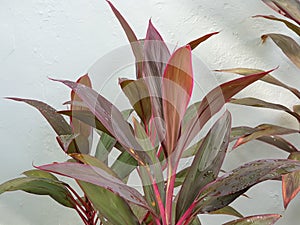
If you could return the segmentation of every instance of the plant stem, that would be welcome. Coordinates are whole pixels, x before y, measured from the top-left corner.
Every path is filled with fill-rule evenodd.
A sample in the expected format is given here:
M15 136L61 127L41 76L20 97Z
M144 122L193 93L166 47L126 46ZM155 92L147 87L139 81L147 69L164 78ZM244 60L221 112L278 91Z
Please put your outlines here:
M178 221L176 224L177 225L183 225L187 223L184 223L187 218L191 216L191 214L195 207L197 202L194 201L189 207L183 215Z

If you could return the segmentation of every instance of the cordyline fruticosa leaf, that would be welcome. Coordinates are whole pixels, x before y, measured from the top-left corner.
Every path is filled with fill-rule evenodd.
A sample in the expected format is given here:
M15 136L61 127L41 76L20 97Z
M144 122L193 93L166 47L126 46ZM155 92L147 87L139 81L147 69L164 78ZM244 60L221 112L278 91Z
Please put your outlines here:
M142 64L143 56L142 47L135 34L127 22L117 9L114 6L110 1L107 1L116 17L120 23L123 29L124 30L129 42L130 42L132 50L136 60L136 78L138 79L142 77Z
M92 127L71 116L70 119L71 125L73 132L76 136L74 139L77 145L79 151L84 154L88 154L90 152L92 144ZM71 111L78 110L89 110L85 107L81 105L82 101L78 95L73 91L71 91ZM78 79L76 82L85 85L89 87L92 87L90 79L88 75L86 74Z
M266 19L278 21L282 22L290 29L300 36L300 27L286 20L278 18L272 15L266 16L268 15L258 15L253 17L261 17Z
M64 206L72 208L76 207L75 206L74 200L71 198L71 194L68 190L63 184L63 183L58 181L51 178L40 177L34 176L27 176L29 177L24 177L13 179L4 183L0 185L0 194L1 194L8 191L14 191L21 190L32 194L41 195L48 195L56 201Z
M124 199L147 209L149 208L146 202L141 194L135 189L126 185L119 179L111 175L104 170L96 167L77 163L68 162L64 163L58 163L45 165L37 167L37 168L42 170L51 172L73 178L79 180L91 183L107 189L117 194Z
M290 37L282 34L270 33L269 34L265 34L261 36L261 37L264 43L269 36L274 42L283 52L299 69L300 67L300 56L299 51L300 53L300 47L296 41L295 41Z
M300 92L295 88L289 86L283 83L269 74L267 74L267 75L261 78L260 80L274 85L282 87L290 91L296 96L300 99ZM263 70L247 68L231 68L233 69L228 69L216 70L214 71L220 72L224 72L233 73L245 76L251 75L251 74L263 72Z
M195 49L198 45L205 41L214 35L218 34L220 32L212 32L214 33L210 33L203 36L192 41L187 44L188 45L190 45L191 49L191 50Z
M281 215L277 214L264 214L266 215L261 215L251 216L236 220L228 222L222 225L274 225L281 217Z
M249 141L254 140L261 137L266 136L282 135L286 134L299 133L300 131L283 127L270 124L261 124L253 129L252 131L245 135L239 138L238 139L233 147L234 148L235 148Z
M67 123L63 116L56 112L56 110L47 104L43 102L37 100L18 98L8 98L8 99L21 102L24 102L34 107L38 110L40 111L40 112L48 122L54 130L58 136L58 141L61 136L72 136L73 134L71 126ZM74 153L79 152L78 148L74 140L73 139L69 142L68 148L63 148L65 147L61 145L62 149L68 153ZM60 141L59 144L61 144Z
M215 211L214 211L209 214L216 214L229 215L241 218L243 218L243 215L233 208L234 207L229 206L225 206L225 207Z
M162 85L163 109L164 118L166 129L165 145L166 151L166 155L170 155L175 148L178 139L181 126L181 123L190 100L193 87L193 76L191 60L191 50L190 46L184 46L175 51L171 57L167 65L163 76Z
M300 4L298 0L290 0L286 1L280 0L262 0L262 1L274 10L282 15L286 16L288 18L293 20L300 25Z
M86 104L89 109L97 118L114 138L127 150L141 165L147 164L151 164L151 161L146 153L142 151L142 147L137 142L132 132L129 124L124 119L121 112L110 102L102 96L92 89L86 86L71 81L63 80L55 80L64 84L72 89L82 100Z
M197 152L191 165L187 171L187 174L178 195L178 199L176 205L176 220L178 221L183 214L189 207L193 202L197 196L200 190L206 185L216 179L220 171L226 152L229 142L231 123L231 118L230 114L227 110L224 115L215 123L206 136L203 140L201 145Z

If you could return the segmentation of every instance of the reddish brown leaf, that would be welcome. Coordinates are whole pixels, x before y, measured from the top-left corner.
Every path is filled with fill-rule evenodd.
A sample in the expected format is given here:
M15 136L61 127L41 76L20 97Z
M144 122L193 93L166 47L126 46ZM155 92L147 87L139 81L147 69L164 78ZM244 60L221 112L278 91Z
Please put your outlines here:
M261 215L251 216L243 218L228 222L222 225L274 225L281 217L281 215L277 214L264 214L266 215Z
M214 33L210 33L203 36L192 41L187 44L190 45L191 49L191 50L195 49L198 45L205 41L214 35L218 34L220 32L212 32Z

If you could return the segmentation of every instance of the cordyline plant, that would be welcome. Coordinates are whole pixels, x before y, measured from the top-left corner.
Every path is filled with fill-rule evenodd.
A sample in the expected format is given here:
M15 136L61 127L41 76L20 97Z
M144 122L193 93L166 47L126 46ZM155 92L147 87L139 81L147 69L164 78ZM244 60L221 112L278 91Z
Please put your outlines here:
M21 190L38 195L48 195L62 205L76 210L84 224L133 225L176 225L201 224L198 215L210 213L234 215L240 218L224 224L229 225L255 224L272 225L281 217L277 214L269 214L244 217L229 205L254 185L267 180L280 180L283 175L300 170L300 161L286 159L268 159L249 162L229 172L220 171L232 136L231 131L231 115L227 110L216 120L204 138L199 140L198 135L206 123L214 117L233 96L252 83L262 78L271 71L256 73L224 83L210 91L201 101L189 105L194 83L191 51L215 33L209 34L180 47L171 53L160 35L150 21L145 39L139 40L123 17L112 4L108 2L114 13L121 24L130 42L136 61L136 80L119 79L119 83L133 108L122 112L114 105L93 89L88 75L84 75L75 82L64 80L55 80L71 88L70 110L57 111L45 103L35 100L16 98L10 99L27 103L38 109L48 121L57 134L57 140L61 147L71 158L66 162L37 166L36 169L24 172L25 177L13 179L0 185L0 192ZM68 184L60 180L52 174L58 174L75 179L84 194L83 198ZM126 184L132 171L137 171L144 190L140 191ZM101 136L94 156L90 153L93 128ZM108 165L108 157L113 148L119 151L119 157ZM190 156L193 163L182 170L179 165L182 159ZM64 119L63 115L70 117L70 124ZM128 118L133 119L129 123Z

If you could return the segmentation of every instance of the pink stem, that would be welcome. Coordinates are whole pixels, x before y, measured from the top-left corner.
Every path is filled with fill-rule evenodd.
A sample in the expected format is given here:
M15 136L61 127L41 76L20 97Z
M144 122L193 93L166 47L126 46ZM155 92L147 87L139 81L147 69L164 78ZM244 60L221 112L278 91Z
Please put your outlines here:
M197 202L195 200L186 211L181 218L180 218L176 224L177 225L181 225L185 224L184 222L187 218L191 216L192 212L193 211L195 207Z

